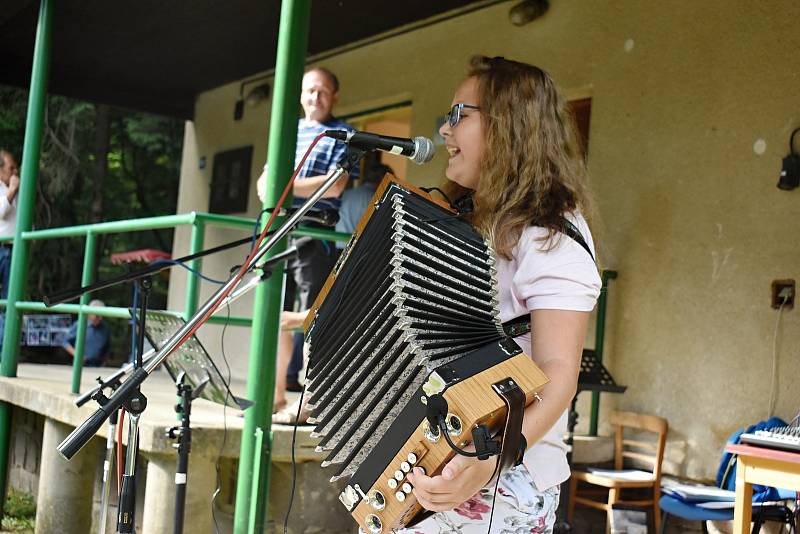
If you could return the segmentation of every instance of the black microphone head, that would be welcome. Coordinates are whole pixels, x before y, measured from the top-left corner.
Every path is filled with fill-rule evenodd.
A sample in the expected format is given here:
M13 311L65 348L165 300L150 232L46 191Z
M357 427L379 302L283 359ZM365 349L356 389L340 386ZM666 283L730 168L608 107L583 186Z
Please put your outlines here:
M432 160L435 153L435 149L432 141L428 138L421 136L413 138L415 148L414 155L409 158L413 161L418 164L426 163Z

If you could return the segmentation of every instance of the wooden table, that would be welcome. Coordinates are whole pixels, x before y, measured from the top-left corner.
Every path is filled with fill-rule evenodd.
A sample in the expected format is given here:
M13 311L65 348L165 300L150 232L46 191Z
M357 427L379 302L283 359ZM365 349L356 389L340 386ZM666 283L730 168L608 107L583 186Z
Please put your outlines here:
M725 450L738 455L737 464L735 499L734 534L746 534L750 532L752 507L752 484L759 484L800 491L800 453L739 444L731 444L726 446Z

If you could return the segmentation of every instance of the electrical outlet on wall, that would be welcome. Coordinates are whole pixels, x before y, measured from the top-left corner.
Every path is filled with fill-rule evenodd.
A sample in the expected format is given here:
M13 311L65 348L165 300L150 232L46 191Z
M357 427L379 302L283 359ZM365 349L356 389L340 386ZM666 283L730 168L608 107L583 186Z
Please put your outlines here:
M771 307L778 310L782 306L787 309L793 308L796 294L796 284L794 279L786 279L782 280L773 280L771 286Z

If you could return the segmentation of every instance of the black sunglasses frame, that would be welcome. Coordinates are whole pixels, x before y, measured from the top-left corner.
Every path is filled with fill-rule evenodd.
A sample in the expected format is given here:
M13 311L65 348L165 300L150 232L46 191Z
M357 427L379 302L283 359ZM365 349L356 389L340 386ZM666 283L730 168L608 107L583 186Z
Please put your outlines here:
M450 127L453 128L456 126L461 119L461 113L463 109L480 110L480 107L461 103L452 106L450 110L446 115L446 119Z

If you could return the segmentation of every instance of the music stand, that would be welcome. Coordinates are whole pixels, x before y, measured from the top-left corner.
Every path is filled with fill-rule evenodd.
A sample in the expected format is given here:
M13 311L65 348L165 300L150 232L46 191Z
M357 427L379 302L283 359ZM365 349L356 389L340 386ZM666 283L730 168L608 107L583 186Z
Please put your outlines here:
M208 380L200 397L210 401L228 406L232 408L245 409L254 403L250 401L234 395L231 391L229 385L197 337L193 335L183 344L167 359L162 364L175 382L181 373L185 373L184 383L196 390L204 381ZM146 314L145 334L153 347L158 351L166 341L185 324L184 319L168 312L156 310L148 310Z

